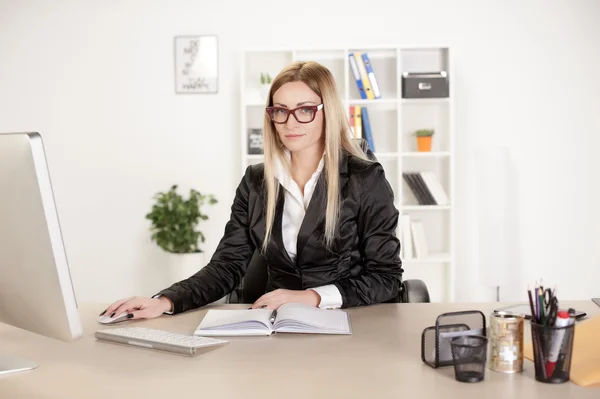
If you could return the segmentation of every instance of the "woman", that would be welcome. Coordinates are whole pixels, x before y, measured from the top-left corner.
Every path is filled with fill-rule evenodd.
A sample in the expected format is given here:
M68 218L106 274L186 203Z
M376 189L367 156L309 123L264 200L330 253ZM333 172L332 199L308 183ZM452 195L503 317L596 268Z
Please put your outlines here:
M112 316L128 312L128 317L135 319L156 317L164 313L179 313L211 303L227 295L238 286L255 249L260 250L268 264L267 291L251 307L275 309L287 302L302 303L321 308L342 308L374 304L390 300L398 295L402 274L399 240L395 236L398 218L392 190L379 163L371 161L352 139L344 107L338 95L334 79L328 69L316 62L296 62L285 68L272 83L264 125L264 164L249 166L237 189L224 234L209 264L191 277L175 284L151 298L137 297L117 301L102 313Z

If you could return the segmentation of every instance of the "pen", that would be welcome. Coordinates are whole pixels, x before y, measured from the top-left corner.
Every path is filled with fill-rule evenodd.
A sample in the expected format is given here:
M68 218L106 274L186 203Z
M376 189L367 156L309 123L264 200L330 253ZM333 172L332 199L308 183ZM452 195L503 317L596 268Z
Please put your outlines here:
M544 302L544 294L542 289L540 286L539 290L538 295L539 293L539 301L540 305L539 309L540 313L540 323L542 324L546 324L545 318L545 314L544 307L545 307Z
M534 288L533 294L535 298L535 314L534 319L536 323L539 323L540 322L539 317L539 303L538 286L536 281L536 284Z
M528 287L527 291L530 305L532 318L533 320L535 316L535 313L532 296L531 291L528 285Z
M274 309L272 313L270 318L270 322L273 323L274 323L277 316L277 309Z

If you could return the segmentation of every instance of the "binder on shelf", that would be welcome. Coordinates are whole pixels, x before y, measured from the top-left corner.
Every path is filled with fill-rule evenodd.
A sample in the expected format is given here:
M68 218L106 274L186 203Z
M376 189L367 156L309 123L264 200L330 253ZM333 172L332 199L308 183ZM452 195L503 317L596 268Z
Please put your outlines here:
M426 240L425 232L423 222L419 220L413 220L410 224L415 253L415 258L423 259L428 258L429 252Z
M415 179L416 183L418 186L422 191L423 192L426 199L426 205L438 205L433 196L430 190L425 183L420 173L413 173L413 178Z
M363 53L362 58L371 87L373 91L374 98L377 99L381 98L381 94L374 72L373 68L367 53Z
M349 62L353 77L355 79L360 96L363 99L367 99L367 95L361 77L360 72L358 68L356 57L355 58L354 53L349 53Z
M362 116L361 107L359 106L354 106L354 128L355 138L361 138L363 137L362 128Z
M437 204L434 198L423 181L419 173L409 172L403 172L403 178L406 182L416 198L420 205L437 205Z
M360 75L361 80L366 94L366 99L375 99L374 95L364 63L362 57L362 53L358 52L353 54L356 60L356 64L358 68Z
M420 172L420 174L425 183L432 195L437 205L449 205L450 202L441 184L433 172Z
M367 142L369 149L375 154L375 149L373 136L369 118L368 111L366 107L361 107L362 130L363 136Z

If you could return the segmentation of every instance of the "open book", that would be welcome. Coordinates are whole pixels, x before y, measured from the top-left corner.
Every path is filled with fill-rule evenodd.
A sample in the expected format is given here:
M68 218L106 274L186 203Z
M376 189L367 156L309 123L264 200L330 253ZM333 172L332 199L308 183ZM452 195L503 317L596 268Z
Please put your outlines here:
M340 310L325 310L303 304L289 303L281 306L275 311L267 309L225 310L210 309L206 314L194 334L201 336L236 336L269 335L276 333L303 333L326 334L351 334L351 330L348 313Z

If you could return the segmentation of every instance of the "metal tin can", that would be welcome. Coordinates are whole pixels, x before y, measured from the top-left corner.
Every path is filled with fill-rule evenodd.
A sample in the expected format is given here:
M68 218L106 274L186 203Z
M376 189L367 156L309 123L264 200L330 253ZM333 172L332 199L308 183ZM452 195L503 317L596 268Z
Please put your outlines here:
M523 371L523 348L524 326L524 318L518 315L510 314L503 312L493 312L490 318L490 345L491 347L489 368L492 370L505 373L513 373Z

